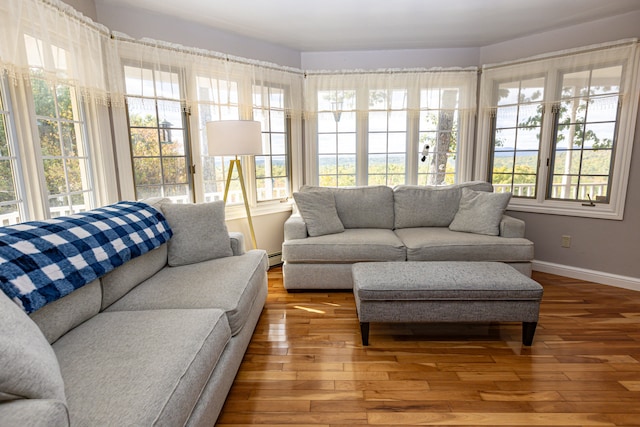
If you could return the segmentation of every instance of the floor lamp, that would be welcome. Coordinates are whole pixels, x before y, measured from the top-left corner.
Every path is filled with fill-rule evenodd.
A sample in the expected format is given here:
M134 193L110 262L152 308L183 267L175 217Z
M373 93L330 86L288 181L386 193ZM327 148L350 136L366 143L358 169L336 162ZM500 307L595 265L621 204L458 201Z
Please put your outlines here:
M233 169L236 168L240 183L252 241L254 248L257 248L256 239L245 186L241 164L238 156L245 155L257 155L262 154L262 141L261 126L260 122L247 120L223 120L219 121L206 122L206 127L209 156L235 156L235 160L230 160L223 199L226 205Z

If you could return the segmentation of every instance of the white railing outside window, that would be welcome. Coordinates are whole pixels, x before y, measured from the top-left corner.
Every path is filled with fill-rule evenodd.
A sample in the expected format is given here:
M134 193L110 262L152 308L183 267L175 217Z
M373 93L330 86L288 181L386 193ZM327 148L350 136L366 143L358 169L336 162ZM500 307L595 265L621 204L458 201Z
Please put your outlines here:
M514 197L532 198L535 197L535 184L514 184L512 187L511 184L493 184L494 191L501 193L511 191ZM580 186L578 194L581 200L586 200L590 199L594 201L599 200L603 197L606 197L608 184L609 183L596 183ZM575 194L577 190L577 186L573 185L568 187L563 184L552 185L552 190L549 198L554 199L562 199L566 197L566 194Z

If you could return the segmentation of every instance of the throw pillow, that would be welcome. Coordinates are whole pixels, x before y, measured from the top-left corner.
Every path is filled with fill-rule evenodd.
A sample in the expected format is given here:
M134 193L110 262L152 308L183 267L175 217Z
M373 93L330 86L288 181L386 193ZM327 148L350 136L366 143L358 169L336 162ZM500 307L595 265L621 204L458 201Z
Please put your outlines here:
M449 230L489 235L499 236L499 227L502 217L511 197L511 193L492 193L481 191L476 191L466 188L462 188L462 193L458 210L453 220L449 226Z
M312 237L343 232L344 227L337 213L334 195L332 192L318 191L311 191L309 192L295 192L293 195L298 209L307 226L307 233Z
M197 204L178 204L168 203L162 204L162 210L173 232L173 236L168 243L168 265L173 266L180 266L233 255L229 236L225 221L225 204L221 201Z

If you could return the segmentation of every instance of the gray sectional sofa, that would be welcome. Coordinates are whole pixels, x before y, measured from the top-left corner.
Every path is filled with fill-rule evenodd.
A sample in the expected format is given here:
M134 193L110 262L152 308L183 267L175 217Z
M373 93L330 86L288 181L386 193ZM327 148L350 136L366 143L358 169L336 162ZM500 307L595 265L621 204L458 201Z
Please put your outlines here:
M530 277L534 250L533 243L524 237L525 225L523 221L503 214L511 195L494 193L490 182L474 181L450 186L398 186L394 188L379 186L340 188L303 187L294 195L296 207L284 226L284 242L282 248L284 287L288 290L323 289L353 289L353 283L351 270L352 264L359 262L394 261L495 261L507 263Z
M228 233L224 223L224 205L220 202L198 205L169 205L159 200L148 201L162 211L174 235L167 242L129 261L85 285L29 314L0 290L0 426L11 426L214 426L243 358L266 300L267 292L267 256L264 250L245 250L242 234ZM3 264L0 276L6 271Z

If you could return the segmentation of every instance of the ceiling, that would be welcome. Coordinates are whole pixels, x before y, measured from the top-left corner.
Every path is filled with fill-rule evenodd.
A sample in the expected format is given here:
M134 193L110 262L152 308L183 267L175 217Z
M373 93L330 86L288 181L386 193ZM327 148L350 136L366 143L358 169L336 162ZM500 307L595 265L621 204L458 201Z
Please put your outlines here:
M640 10L640 0L177 0L95 0L110 7L125 6L177 17L248 37L254 38L299 51L330 51L481 47L525 36Z

